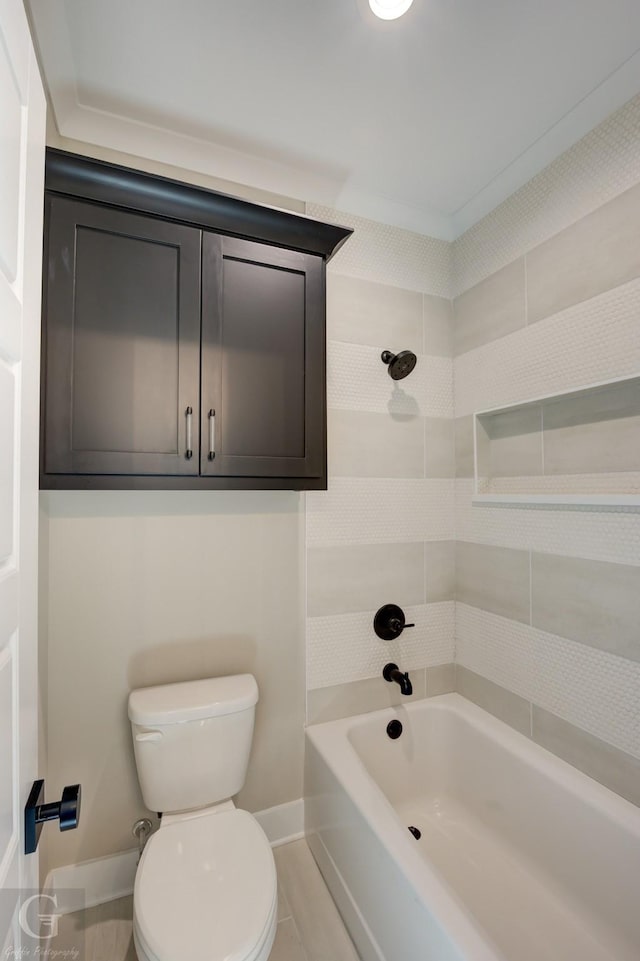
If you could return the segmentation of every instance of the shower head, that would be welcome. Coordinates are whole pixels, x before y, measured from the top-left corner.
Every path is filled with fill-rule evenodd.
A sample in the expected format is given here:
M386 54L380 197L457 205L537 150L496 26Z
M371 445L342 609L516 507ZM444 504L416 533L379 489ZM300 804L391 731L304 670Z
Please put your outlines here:
M413 370L416 364L417 359L415 354L411 351L405 350L395 354L388 350L384 350L381 355L382 361L388 365L388 372L390 377L395 380L401 380L410 374Z

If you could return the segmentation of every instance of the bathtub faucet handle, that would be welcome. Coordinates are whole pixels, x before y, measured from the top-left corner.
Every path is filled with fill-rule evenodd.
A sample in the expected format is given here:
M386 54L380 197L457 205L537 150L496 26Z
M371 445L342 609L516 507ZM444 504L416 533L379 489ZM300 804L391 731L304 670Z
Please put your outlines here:
M409 677L408 672L402 673L396 664L391 662L386 664L383 670L383 676L386 681L391 682L397 682L403 695L409 695L413 694L411 681Z
M375 633L383 640L392 640L398 638L404 629L414 627L415 623L406 623L404 611L398 605L392 604L385 604L376 612L373 624Z
M415 623L404 623L398 618L392 618L389 623L392 630L396 631L399 635L403 629L415 627Z

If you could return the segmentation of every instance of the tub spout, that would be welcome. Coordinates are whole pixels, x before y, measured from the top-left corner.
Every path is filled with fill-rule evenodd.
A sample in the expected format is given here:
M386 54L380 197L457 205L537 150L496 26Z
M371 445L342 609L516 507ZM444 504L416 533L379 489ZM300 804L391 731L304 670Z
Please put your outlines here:
M391 682L397 682L403 695L412 695L412 685L407 671L403 674L395 663L388 663L383 670L383 676L386 681Z

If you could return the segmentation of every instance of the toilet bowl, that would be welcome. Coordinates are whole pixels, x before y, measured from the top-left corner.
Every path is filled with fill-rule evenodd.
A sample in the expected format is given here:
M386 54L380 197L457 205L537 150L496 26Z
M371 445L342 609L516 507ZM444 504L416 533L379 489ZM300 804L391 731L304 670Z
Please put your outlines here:
M244 783L253 728L253 713L258 693L254 677L246 675L171 685L132 692L129 704L137 766L144 798L150 810L165 810L160 829L147 842L137 871L134 890L134 941L139 961L267 961L273 944L277 923L277 885L275 865L269 841L253 815L235 807L230 798Z
M271 950L277 925L277 887L275 867L270 845L257 821L247 812L236 809L216 813L215 808L212 813L176 821L161 828L147 844L136 875L134 897L134 940L140 961L266 961Z

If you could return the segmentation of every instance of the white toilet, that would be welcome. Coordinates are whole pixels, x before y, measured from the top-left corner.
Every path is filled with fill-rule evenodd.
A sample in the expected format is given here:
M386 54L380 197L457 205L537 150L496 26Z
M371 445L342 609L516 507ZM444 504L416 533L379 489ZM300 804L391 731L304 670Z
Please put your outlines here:
M160 829L149 839L138 867L134 892L134 943L140 961L266 961L272 948L277 922L277 882L272 850L262 828L250 813L236 808L230 799L241 789L246 777L258 692L255 677L247 674L159 686L131 692L128 702L138 775L145 803L150 810L163 813Z

